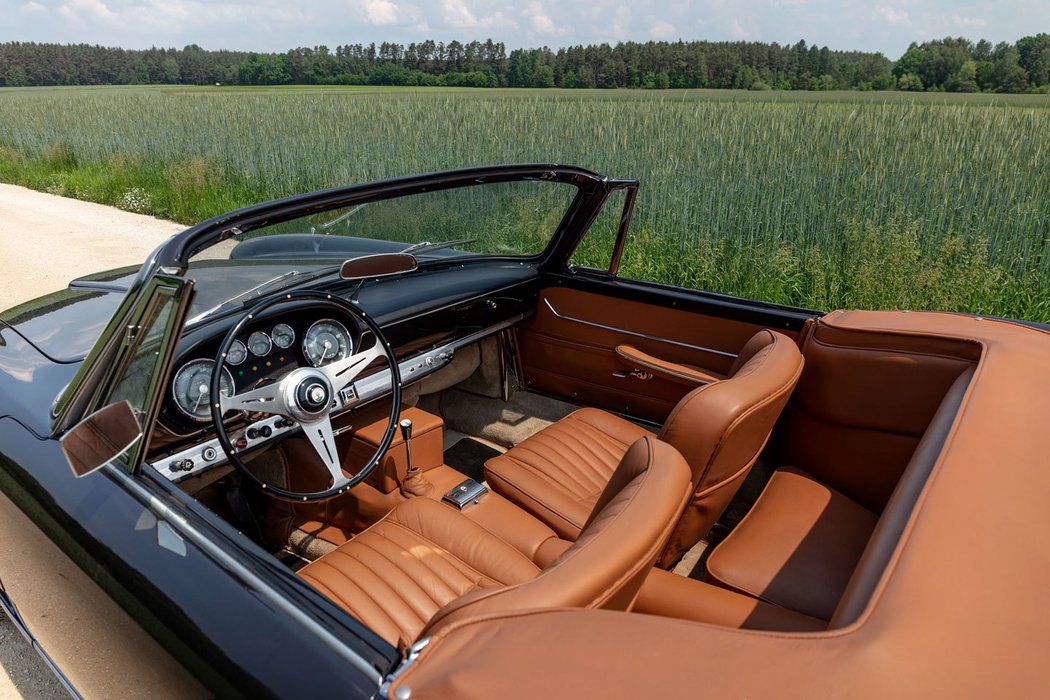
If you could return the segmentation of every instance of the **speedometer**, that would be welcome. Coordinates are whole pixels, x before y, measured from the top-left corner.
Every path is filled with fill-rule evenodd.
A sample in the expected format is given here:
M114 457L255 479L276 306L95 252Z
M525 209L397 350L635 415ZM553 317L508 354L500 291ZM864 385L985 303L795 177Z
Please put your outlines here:
M308 329L304 336L302 347L305 357L317 368L346 358L352 353L353 349L352 341L349 333L341 323L327 318L316 322Z
M173 397L176 405L183 414L196 421L203 422L210 418L210 386L214 365L213 360L199 359L188 363L179 369L174 378L172 388ZM224 366L220 380L220 390L223 396L231 396L234 392L234 381L231 373Z

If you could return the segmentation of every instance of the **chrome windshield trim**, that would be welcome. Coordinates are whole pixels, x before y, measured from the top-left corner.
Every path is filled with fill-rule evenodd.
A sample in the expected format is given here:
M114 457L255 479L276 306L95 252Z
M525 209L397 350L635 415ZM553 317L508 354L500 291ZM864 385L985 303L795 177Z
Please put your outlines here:
M731 358L737 358L736 354L704 346L700 346L647 334L614 327L565 315L558 312L545 296L544 302L547 307L557 318L584 325L623 334L682 347Z

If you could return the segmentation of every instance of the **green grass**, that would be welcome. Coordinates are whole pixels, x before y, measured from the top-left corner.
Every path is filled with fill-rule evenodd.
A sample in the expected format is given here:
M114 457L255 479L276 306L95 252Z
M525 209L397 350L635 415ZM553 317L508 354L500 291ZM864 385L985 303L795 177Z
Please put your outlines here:
M726 91L579 91L292 87L288 88L171 87L153 88L0 89L0 180L192 223L233 208L283 195L389 176L488 163L557 162L584 166L614 177L640 177L642 187L622 274L820 309L843 307L945 309L1050 321L1050 97L889 93L794 93ZM600 266L612 229L605 225L577 256L575 262Z

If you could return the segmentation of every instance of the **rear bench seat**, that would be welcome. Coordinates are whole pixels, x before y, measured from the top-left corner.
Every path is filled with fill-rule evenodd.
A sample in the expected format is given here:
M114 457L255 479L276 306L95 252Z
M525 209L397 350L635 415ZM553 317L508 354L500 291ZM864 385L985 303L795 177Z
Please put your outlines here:
M831 488L794 469L782 469L775 473L749 514L711 554L706 564L709 579L730 589L743 592L765 602L829 622L833 628L850 624L863 610L885 568L940 453L974 372L971 367L962 373L947 392L880 517Z
M945 442L974 371L971 367L963 372L946 393L880 517L839 492L796 469L778 469L747 516L711 554L707 562L708 580L724 588L720 590L710 585L654 570L639 595L634 610L641 613L657 614L752 629L775 629L783 631L809 631L847 626L862 614L892 555Z

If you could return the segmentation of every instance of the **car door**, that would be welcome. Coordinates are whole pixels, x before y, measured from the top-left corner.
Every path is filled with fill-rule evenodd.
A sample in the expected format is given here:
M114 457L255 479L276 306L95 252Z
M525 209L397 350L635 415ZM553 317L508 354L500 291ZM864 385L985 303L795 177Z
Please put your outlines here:
M77 480L66 463L56 440L25 435L14 422L4 421L0 428L0 462L0 568L5 606L14 622L74 695L105 697L207 697L207 690L111 596L109 556L88 533L91 529L119 527L122 517L137 517L141 508L131 507L101 472ZM159 278L144 287L139 304L127 299L124 308L129 323L119 330L113 327L107 371L110 392L132 400L141 408L151 386L162 380L166 342L180 321L189 292L181 280ZM126 469L139 445L117 457ZM128 532L133 532L135 521L126 522Z
M701 384L693 378L721 379L729 372L740 349L759 330L770 327L795 339L815 312L621 276L619 270L631 219L637 182L622 181L611 188L603 211L583 236L561 249L561 257L551 260L546 269L535 314L516 329L522 383L527 388L659 424L686 393ZM660 365L670 368L671 372L653 371ZM674 376L683 367L687 376Z

